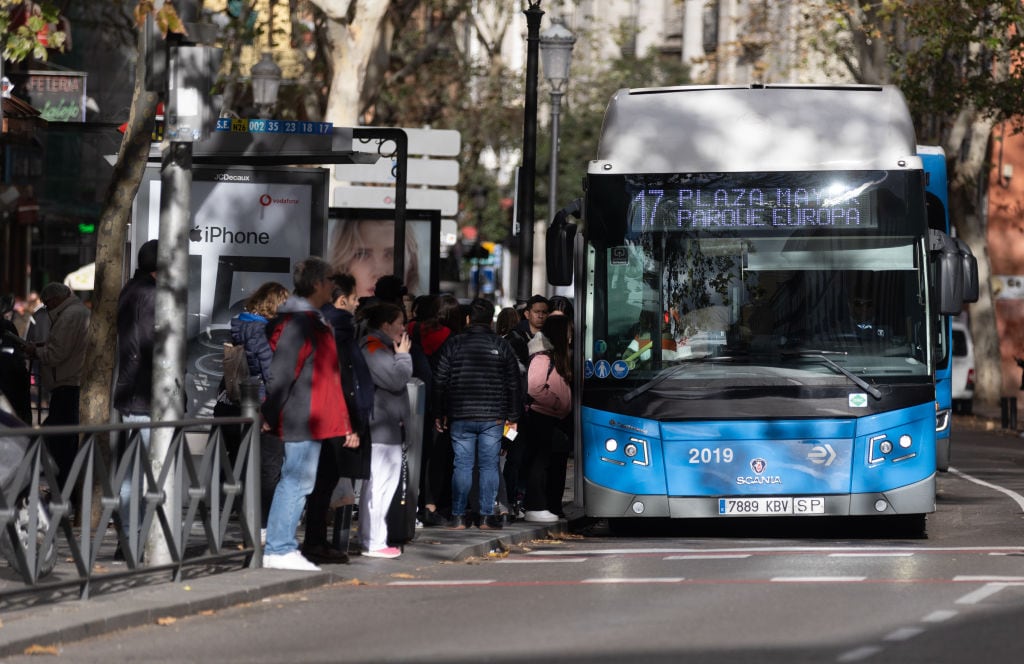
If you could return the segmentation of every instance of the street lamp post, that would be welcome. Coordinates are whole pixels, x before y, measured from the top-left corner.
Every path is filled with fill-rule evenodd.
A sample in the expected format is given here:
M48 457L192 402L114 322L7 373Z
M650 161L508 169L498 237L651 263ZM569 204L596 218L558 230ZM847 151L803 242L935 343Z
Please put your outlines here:
M276 103L282 76L282 70L274 61L272 55L269 51L264 51L260 61L251 68L250 73L254 103L261 118L271 118Z
M553 18L551 26L540 35L540 52L545 77L551 89L551 146L550 169L549 208L548 220L553 219L557 209L558 153L559 147L559 125L561 100L568 82L570 66L575 37L559 20Z
M540 21L544 13L540 7L541 0L530 0L528 8L524 11L527 21L527 45L526 82L524 112L524 123L523 162L518 183L518 196L516 213L519 230L519 261L517 287L517 302L524 304L532 294L533 249L534 233L534 198L536 155L537 96L537 64Z

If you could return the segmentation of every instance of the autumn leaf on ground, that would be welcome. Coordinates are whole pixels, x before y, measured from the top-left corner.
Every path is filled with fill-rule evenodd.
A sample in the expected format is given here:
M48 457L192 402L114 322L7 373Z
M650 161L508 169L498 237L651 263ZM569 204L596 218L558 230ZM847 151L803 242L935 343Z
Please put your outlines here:
M356 578L352 578L354 579L346 580L338 582L338 585L356 585L354 586L366 585L365 583Z
M412 579L417 577L409 573L394 573L390 575L393 578L408 579Z
M164 626L173 624L177 622L177 618L173 617L161 617L156 620L156 623L159 625Z
M42 646L37 644L33 644L24 650L22 654L29 655L50 655L55 656L60 655L57 646Z

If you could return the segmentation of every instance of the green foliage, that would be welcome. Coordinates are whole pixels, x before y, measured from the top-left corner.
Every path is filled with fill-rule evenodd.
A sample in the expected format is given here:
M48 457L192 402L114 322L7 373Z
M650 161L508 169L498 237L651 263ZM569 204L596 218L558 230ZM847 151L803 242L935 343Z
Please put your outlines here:
M44 1L37 4L38 12L31 12L21 25L11 30L11 14L24 5L24 0L0 0L0 43L4 60L18 62L30 56L38 60L47 60L48 49L63 50L66 39L64 32L56 29L59 13L52 3Z
M827 0L824 15L805 13L805 20L817 28L816 44L824 52L838 57L857 81L869 83L894 83L900 87L912 108L921 142L940 143L947 136L959 113L968 106L997 121L1024 114L1024 72L1021 68L1024 48L1024 4L1015 0Z

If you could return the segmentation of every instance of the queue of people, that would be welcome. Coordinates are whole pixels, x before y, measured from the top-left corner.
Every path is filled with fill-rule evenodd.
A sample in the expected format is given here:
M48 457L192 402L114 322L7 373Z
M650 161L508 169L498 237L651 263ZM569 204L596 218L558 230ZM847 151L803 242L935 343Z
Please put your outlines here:
M511 307L499 313L496 331L494 303L481 298L464 305L451 295L421 296L410 302L402 279L390 276L379 279L371 296L360 291L356 277L314 255L294 265L292 290L277 282L266 282L252 293L230 324L232 343L244 352L243 376L260 387L264 567L316 571L319 564L348 563L348 547L338 548L326 532L333 508L358 509L358 543L362 556L397 559L402 553L389 536L389 514L400 480L419 483L418 526L498 530L517 517L544 524L559 519L569 445L566 435L571 399L571 311L553 316L555 303L534 295L522 314ZM75 423L89 311L63 284L48 284L40 297L50 329L45 342L27 343L14 325L13 306L6 306L3 357L26 367L29 360L39 360L50 396L49 423ZM117 311L118 359L113 402L124 422L146 422L150 419L157 241L140 246L136 272L122 290ZM426 383L427 401L424 427L412 427L407 386L413 375ZM422 473L407 479L404 450L409 430L422 430ZM239 389L229 389L226 369L214 415L235 415L239 408ZM54 437L46 442L65 479L77 446ZM300 545L296 532L305 513L305 532ZM133 490L129 483L121 489L122 499Z

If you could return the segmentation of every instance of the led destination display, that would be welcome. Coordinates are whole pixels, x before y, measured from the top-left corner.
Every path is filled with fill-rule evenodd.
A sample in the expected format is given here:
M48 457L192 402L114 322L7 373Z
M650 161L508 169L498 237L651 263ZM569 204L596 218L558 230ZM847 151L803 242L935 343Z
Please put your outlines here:
M648 187L635 191L630 210L632 230L689 230L735 228L739 229L806 228L820 227L870 229L877 228L876 195L870 186L878 182L826 182L805 183L806 174L794 174L794 184L773 184L769 186L736 186L743 184L738 177L734 183L717 182L713 185Z

